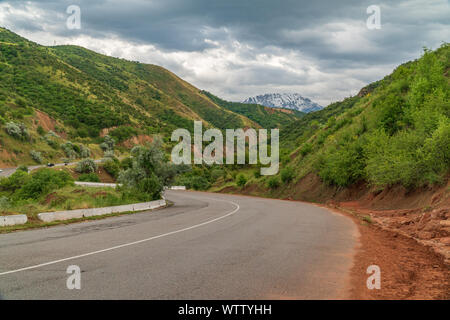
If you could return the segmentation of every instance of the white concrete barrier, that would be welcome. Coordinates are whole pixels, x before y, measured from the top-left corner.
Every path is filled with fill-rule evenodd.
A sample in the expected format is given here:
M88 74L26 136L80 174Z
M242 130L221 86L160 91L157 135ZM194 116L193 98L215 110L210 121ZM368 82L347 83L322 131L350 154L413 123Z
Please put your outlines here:
M134 211L142 211L146 210L155 209L166 205L166 200L157 200L155 201L143 203L125 205L110 207L97 208L85 209L69 210L65 211L51 212L39 213L38 216L39 219L45 222L50 222L54 221L63 220L77 219L87 217L104 215L114 213Z
M173 186L169 189L174 190L186 190L186 187L184 186Z
M0 216L0 226L10 226L14 225L25 224L27 221L28 220L26 215L10 215L8 216Z
M88 182L77 181L76 180L75 185L83 186L94 187L110 187L114 188L118 185L114 183L106 183Z

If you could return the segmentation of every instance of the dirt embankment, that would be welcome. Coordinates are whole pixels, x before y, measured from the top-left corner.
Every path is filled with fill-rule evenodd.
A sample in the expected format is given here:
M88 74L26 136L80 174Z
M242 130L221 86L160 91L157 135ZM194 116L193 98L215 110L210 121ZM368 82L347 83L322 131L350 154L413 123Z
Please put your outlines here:
M323 184L318 176L310 174L299 181L295 186L267 194L267 190L263 190L254 185L248 185L242 189L227 187L222 192L274 197L289 200L298 200L314 202L344 214L353 219L360 229L360 246L357 250L352 275L352 297L356 299L450 299L450 182L443 185L410 190L397 186L378 191L361 182L347 188L333 187ZM368 290L366 284L368 276L366 270L369 265L377 265L381 268L382 290Z

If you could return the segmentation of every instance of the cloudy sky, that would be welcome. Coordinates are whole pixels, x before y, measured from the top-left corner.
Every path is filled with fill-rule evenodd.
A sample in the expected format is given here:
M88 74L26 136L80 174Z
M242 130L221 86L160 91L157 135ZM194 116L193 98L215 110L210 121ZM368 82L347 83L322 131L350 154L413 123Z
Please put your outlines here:
M0 1L0 25L40 44L76 44L109 55L163 66L198 87L230 100L239 101L253 95L276 92L287 93L299 93L323 105L357 93L361 87L390 73L398 64L419 57L423 47L437 48L445 41L450 41L450 9L448 0L394 0L388 1L316 0L312 1L286 0L70 0L17 1ZM70 15L66 12L69 5L78 5L81 10L81 29L68 29L66 22ZM379 5L381 15L381 29L369 29L366 22L370 15L366 9L371 5Z

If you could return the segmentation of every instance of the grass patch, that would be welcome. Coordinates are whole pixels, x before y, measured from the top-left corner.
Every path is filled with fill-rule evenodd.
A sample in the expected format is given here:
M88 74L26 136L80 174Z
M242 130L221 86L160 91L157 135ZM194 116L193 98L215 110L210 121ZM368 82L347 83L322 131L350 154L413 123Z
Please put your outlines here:
M123 205L141 202L129 195L124 196L121 192L109 187L94 187L68 186L63 188L56 190L37 200L27 200L19 201L9 208L0 210L0 215L26 214L29 219L37 219L37 213L69 210L95 208Z

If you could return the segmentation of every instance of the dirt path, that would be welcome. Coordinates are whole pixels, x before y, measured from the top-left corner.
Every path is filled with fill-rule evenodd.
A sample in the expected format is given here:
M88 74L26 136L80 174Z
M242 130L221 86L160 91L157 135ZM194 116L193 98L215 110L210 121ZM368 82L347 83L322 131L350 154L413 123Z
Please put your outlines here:
M430 248L424 246L412 239L390 231L384 230L379 226L365 222L346 212L333 209L352 218L359 228L361 245L357 252L352 270L352 299L450 299L450 268L444 261L443 257L437 254ZM366 272L369 265L376 265L380 267L381 273L381 290L368 290L365 282L369 276Z

